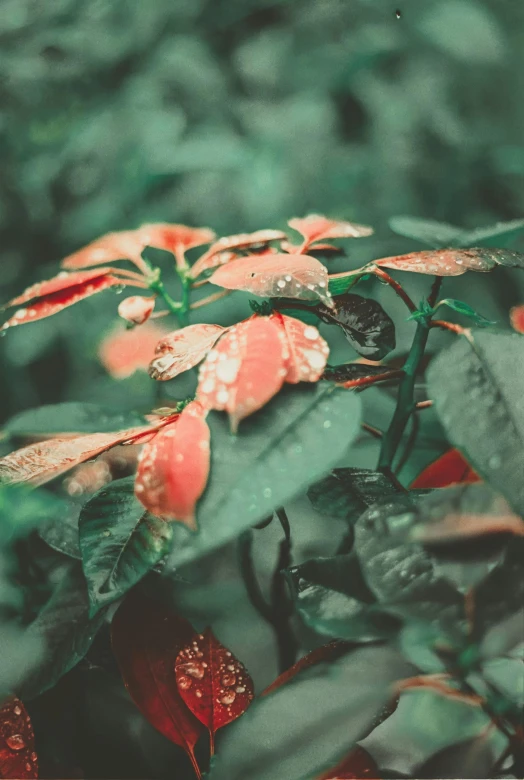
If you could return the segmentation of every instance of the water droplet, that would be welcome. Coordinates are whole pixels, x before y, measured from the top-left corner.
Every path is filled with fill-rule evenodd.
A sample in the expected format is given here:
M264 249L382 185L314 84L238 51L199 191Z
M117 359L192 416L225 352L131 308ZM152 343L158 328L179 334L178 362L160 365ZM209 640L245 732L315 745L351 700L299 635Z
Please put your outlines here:
M330 428L332 426L332 422L330 420L326 420L325 422L324 420L323 427L326 429Z
M266 498L270 498L272 494L272 492L271 488L265 488L263 491L263 496Z
M21 715L22 711L20 707L17 705L16 705L13 710L16 715Z
M202 698L202 691L199 689L198 688L195 692L196 697L198 698Z
M492 456L491 456L488 462L489 467L493 469L497 469L500 468L502 461L500 455L496 454Z
M235 701L236 697L236 693L233 691L227 691L222 694L219 698L220 703L226 706L231 704Z
M6 737L6 742L9 748L15 751L23 750L26 747L25 742L21 734L17 734Z
M221 680L222 684L223 685L227 687L232 686L236 683L236 676L233 674L224 674Z
M233 672L235 671L235 666L233 664L229 664L228 666L227 664L227 670Z
M27 772L31 771L32 767L30 763L26 763L25 767Z
M185 664L185 671L192 677L196 679L201 679L205 676L205 671L201 663L197 664Z
M181 676L177 682L179 688L183 690L188 690L192 685L192 681L189 677Z
M103 531L103 536L106 537L112 536L111 535L111 531L107 529Z
M37 760L37 756L36 752L32 752L31 755L31 760L34 762L38 761Z
M236 690L237 693L244 693L246 689L245 690L245 686L244 686L238 685L240 686L237 686L235 690Z
M400 10L398 8L395 12L395 17L398 19L400 19L402 15Z

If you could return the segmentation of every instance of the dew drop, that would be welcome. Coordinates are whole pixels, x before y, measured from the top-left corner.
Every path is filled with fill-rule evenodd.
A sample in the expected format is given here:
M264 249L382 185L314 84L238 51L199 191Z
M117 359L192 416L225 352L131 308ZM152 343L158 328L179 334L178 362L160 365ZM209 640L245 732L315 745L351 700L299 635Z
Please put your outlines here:
M272 492L271 488L265 488L263 491L263 496L266 498L270 498L272 494Z
M30 763L26 763L25 767L27 772L31 771L32 767Z
M14 734L6 738L6 743L11 750L18 751L24 749L26 745L22 735L18 734Z
M226 706L231 704L235 701L236 697L236 693L233 691L225 691L219 698L220 703Z
M235 688L236 692L242 694L240 693L244 693L246 689L245 690L245 686L242 686L240 685Z
M225 674L221 679L222 685L226 686L227 687L235 685L236 681L236 676L233 674Z
M398 19L400 19L402 15L400 10L398 8L395 12L395 17Z
M202 664L186 664L185 670L190 676L196 679L201 679L205 676L205 671Z
M488 462L489 467L493 469L497 469L501 466L501 462L502 462L501 458L499 455L495 454L495 455L491 456Z
M20 707L18 705L14 707L14 710L13 710L16 715L21 715L22 711Z
M195 692L196 697L198 698L202 698L202 691L199 689L198 688Z
M192 685L192 681L189 677L181 676L177 682L179 688L183 690L188 690Z
M227 670L233 672L235 671L235 666L233 664L229 664L228 666L227 664Z

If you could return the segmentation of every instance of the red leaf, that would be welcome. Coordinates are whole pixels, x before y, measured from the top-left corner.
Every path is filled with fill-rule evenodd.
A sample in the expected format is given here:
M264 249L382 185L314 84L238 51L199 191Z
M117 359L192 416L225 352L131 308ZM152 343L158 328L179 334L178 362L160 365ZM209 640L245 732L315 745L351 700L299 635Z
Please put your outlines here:
M136 325L140 325L147 321L151 315L155 307L155 297L131 296L122 301L118 307L118 313L120 317L127 321Z
M338 765L321 776L318 780L362 780L367 777L370 780L379 780L379 768L369 754L369 753L359 746L356 746Z
M113 650L128 692L136 705L151 724L169 740L183 748L190 758L199 779L201 775L194 756L194 747L204 730L202 725L185 704L178 690L175 677L175 661L179 652L191 639L195 629L184 619L163 609L157 602L146 599L135 590L125 599L113 619L111 629Z
M102 364L109 374L117 379L127 378L139 370L147 371L151 360L154 354L155 348L161 338L166 335L167 329L152 323L147 323L138 329L129 330L119 325L104 338L99 347L99 358Z
M77 465L91 459L118 444L137 439L145 434L149 434L167 423L161 420L154 425L133 428L117 432L88 434L63 438L55 438L33 444L18 450L0 459L0 484L25 483L36 487L45 483L68 471Z
M160 340L155 347L155 353L158 357L154 358L149 367L149 373L155 379L164 381L169 380L197 365L205 356L214 345L220 336L228 330L218 325L201 323L201 324L192 325L170 333Z
M480 272L490 272L495 266L495 262L491 259L489 250L477 249L463 249L459 250L449 249L442 249L417 252L384 258L374 261L377 266L385 267L396 270L443 276L456 276L461 275L470 270Z
M214 736L216 731L234 721L246 711L254 696L253 681L242 664L217 639L209 628L201 635L195 635L190 643L178 653L175 666L176 680L180 694L195 716L209 729L213 754Z
M196 530L194 514L197 501L204 491L209 474L210 460L209 446L210 440L210 432L206 422L204 410L198 402L191 402L175 421L167 425L148 443L144 447L140 456L135 485L135 494L149 512L166 520L174 520L184 523L192 530Z
M197 398L206 408L228 411L232 431L236 432L240 421L265 405L278 391L282 386L286 373L287 348L281 332L268 317L254 317L231 328L208 355L200 370Z
M5 308L26 303L31 300L44 297L63 290L90 282L99 277L105 277L114 273L118 273L118 269L106 267L72 273L62 272L52 279L36 283L28 288L20 295L8 302L5 306ZM124 280L118 281L121 285Z
M121 231L107 234L101 237L74 253L65 258L62 262L62 267L69 269L77 269L109 263L119 260L129 260L144 271L144 265L141 254L146 245L138 231Z
M439 488L460 483L475 483L481 481L480 477L476 473L462 455L457 449L450 449L423 470L411 485L411 489Z
M321 337L317 328L306 324L294 318L276 312L269 318L282 328L286 338L289 354L286 364L287 372L285 381L289 383L297 383L302 381L315 382L319 380L323 373L329 353L329 347L326 341Z
M35 750L34 734L31 722L23 703L18 698L12 698L3 704L0 710L0 778L6 779L26 779L38 777L38 759Z
M513 307L510 311L510 319L511 325L516 332L520 333L524 333L524 305L520 305Z
M273 230L260 230L249 234L241 234L223 237L213 244L205 254L197 260L190 270L190 274L191 278L195 279L206 270L226 264L237 257L237 253L230 251L237 249L245 249L252 246L259 245L266 245L272 241L286 239L286 234L281 231Z
M345 221L332 220L317 214L311 214L304 218L295 218L288 221L289 226L299 232L309 244L320 240L342 238L352 238L365 237L373 234L373 229L370 227L352 223Z
M223 251L211 254L207 253L197 260L188 272L190 278L195 279L205 271L227 264L238 257L237 253L230 251Z
M333 302L328 289L328 276L326 268L316 259L307 255L289 254L273 254L260 256L252 255L237 259L215 271L209 280L213 284L230 289L244 290L260 296L281 297L309 300L319 299L329 307L333 307Z
M31 303L25 308L17 310L13 316L0 329L5 330L10 327L38 320L55 314L72 305L112 286L122 284L122 279L106 274L92 278L80 284L76 284L42 297Z
M165 250L174 254L181 253L198 246L209 243L215 238L215 232L208 228L194 228L179 224L159 223L141 225L137 232L145 245Z
M319 663L330 661L338 657L341 653L346 652L350 645L342 641L334 640L323 646L316 648L301 658L291 667L285 671L259 695L264 696L269 695L295 677L298 673Z

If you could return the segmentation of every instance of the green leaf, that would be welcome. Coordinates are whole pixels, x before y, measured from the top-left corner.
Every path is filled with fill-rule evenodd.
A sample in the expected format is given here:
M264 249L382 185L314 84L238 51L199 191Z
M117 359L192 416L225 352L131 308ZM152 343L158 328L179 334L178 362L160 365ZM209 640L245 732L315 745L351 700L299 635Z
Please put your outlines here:
M337 468L327 477L310 487L308 491L308 497L315 509L322 514L355 522L362 513L374 503L381 502L403 494L399 487L391 482L389 478L380 472L367 469L349 468Z
M493 321L491 321L481 315L467 304L459 300L447 298L440 301L439 306L446 306L454 311L467 317L473 321L477 326L484 327L497 324Z
M462 451L468 461L478 473L506 498L518 515L524 515L524 406L522 402L523 392L524 340L519 334L473 331L470 341L462 338L438 355L429 368L428 377L429 397L434 399L437 411L451 443Z
M20 536L46 521L66 513L68 509L66 502L44 489L32 490L22 485L0 485L0 539Z
M319 316L324 322L338 325L343 330L347 340L360 355L375 360L380 360L396 347L394 323L377 301L350 293L336 297L335 301L336 309L332 310L322 305L318 305L316 309Z
M78 516L78 507L72 508L68 507L58 520L54 519L49 523L45 523L38 531L40 538L50 547L54 550L67 556L79 560L82 558L79 545Z
M65 432L74 433L83 433L112 432L146 424L145 420L138 412L123 412L117 409L110 409L95 404L75 402L67 402L59 404L44 406L22 412L9 419L3 426L3 430L14 436L26 436L56 434Z
M392 231L399 235L416 240L429 246L436 249L457 245L462 234L462 229L447 223L407 216L397 216L389 219L389 226Z
M516 611L493 625L485 635L481 643L480 648L481 653L484 658L491 658L508 654L520 646L524 647L524 607L519 607Z
M513 221L498 223L492 226L478 228L471 231L462 231L459 241L459 245L463 247L484 246L491 246L498 247L505 246L524 232L524 219L513 220Z
M276 509L305 491L339 461L358 432L360 421L360 401L357 395L331 385L303 385L285 387L274 400L258 413L245 420L238 436L231 435L226 416L218 412L210 412L207 419L211 432L211 468L209 484L196 509L198 533L193 534L177 523L174 529L174 543L169 562L176 565L197 559L237 537L240 533L269 515Z
M516 706L521 713L524 713L524 662L523 658L514 657L512 658L496 658L484 662L482 666L482 678L499 693L502 699Z
M427 688L406 691L401 695L395 712L373 730L374 731L359 743L372 757L382 770L397 772L409 777L421 777L417 772L418 768L435 754L448 747L475 737L490 727L491 720L481 707ZM494 762L507 746L507 738L495 729L490 729L486 739L491 743ZM490 777L489 772L481 776Z
M328 287L329 291L333 297L343 295L351 288L361 281L366 279L370 275L368 271L363 270L360 274L353 272L348 272L348 276L338 277L334 278L330 277Z
M371 647L357 650L329 664L319 664L298 674L287 683L269 695L255 700L247 712L225 731L218 754L209 773L209 780L275 780L280 777L289 780L302 780L315 777L334 764L348 752L348 748L369 728L373 720L390 698L390 685L414 671L395 652L385 647Z
M100 611L94 619L89 618L89 600L85 581L80 564L75 562L68 565L63 571L62 576L49 600L26 631L27 638L43 642L46 648L43 658L33 671L27 676L17 692L23 700L34 698L55 685L59 679L84 658L95 636L105 620L105 611Z
M79 536L84 572L87 581L92 616L102 607L121 597L156 565L169 552L172 535L172 525L146 512L143 506L135 497L133 491L134 476L111 483L99 491L86 503L81 512L79 522Z

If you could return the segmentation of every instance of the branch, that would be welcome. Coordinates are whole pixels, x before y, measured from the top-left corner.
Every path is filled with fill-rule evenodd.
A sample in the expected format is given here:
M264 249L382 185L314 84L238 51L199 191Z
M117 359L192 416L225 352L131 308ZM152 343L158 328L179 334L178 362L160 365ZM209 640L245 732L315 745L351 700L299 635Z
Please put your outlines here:
M407 307L411 313L417 311L417 307L401 285L395 280L385 271L379 267L375 267L373 270L374 275L390 286Z

